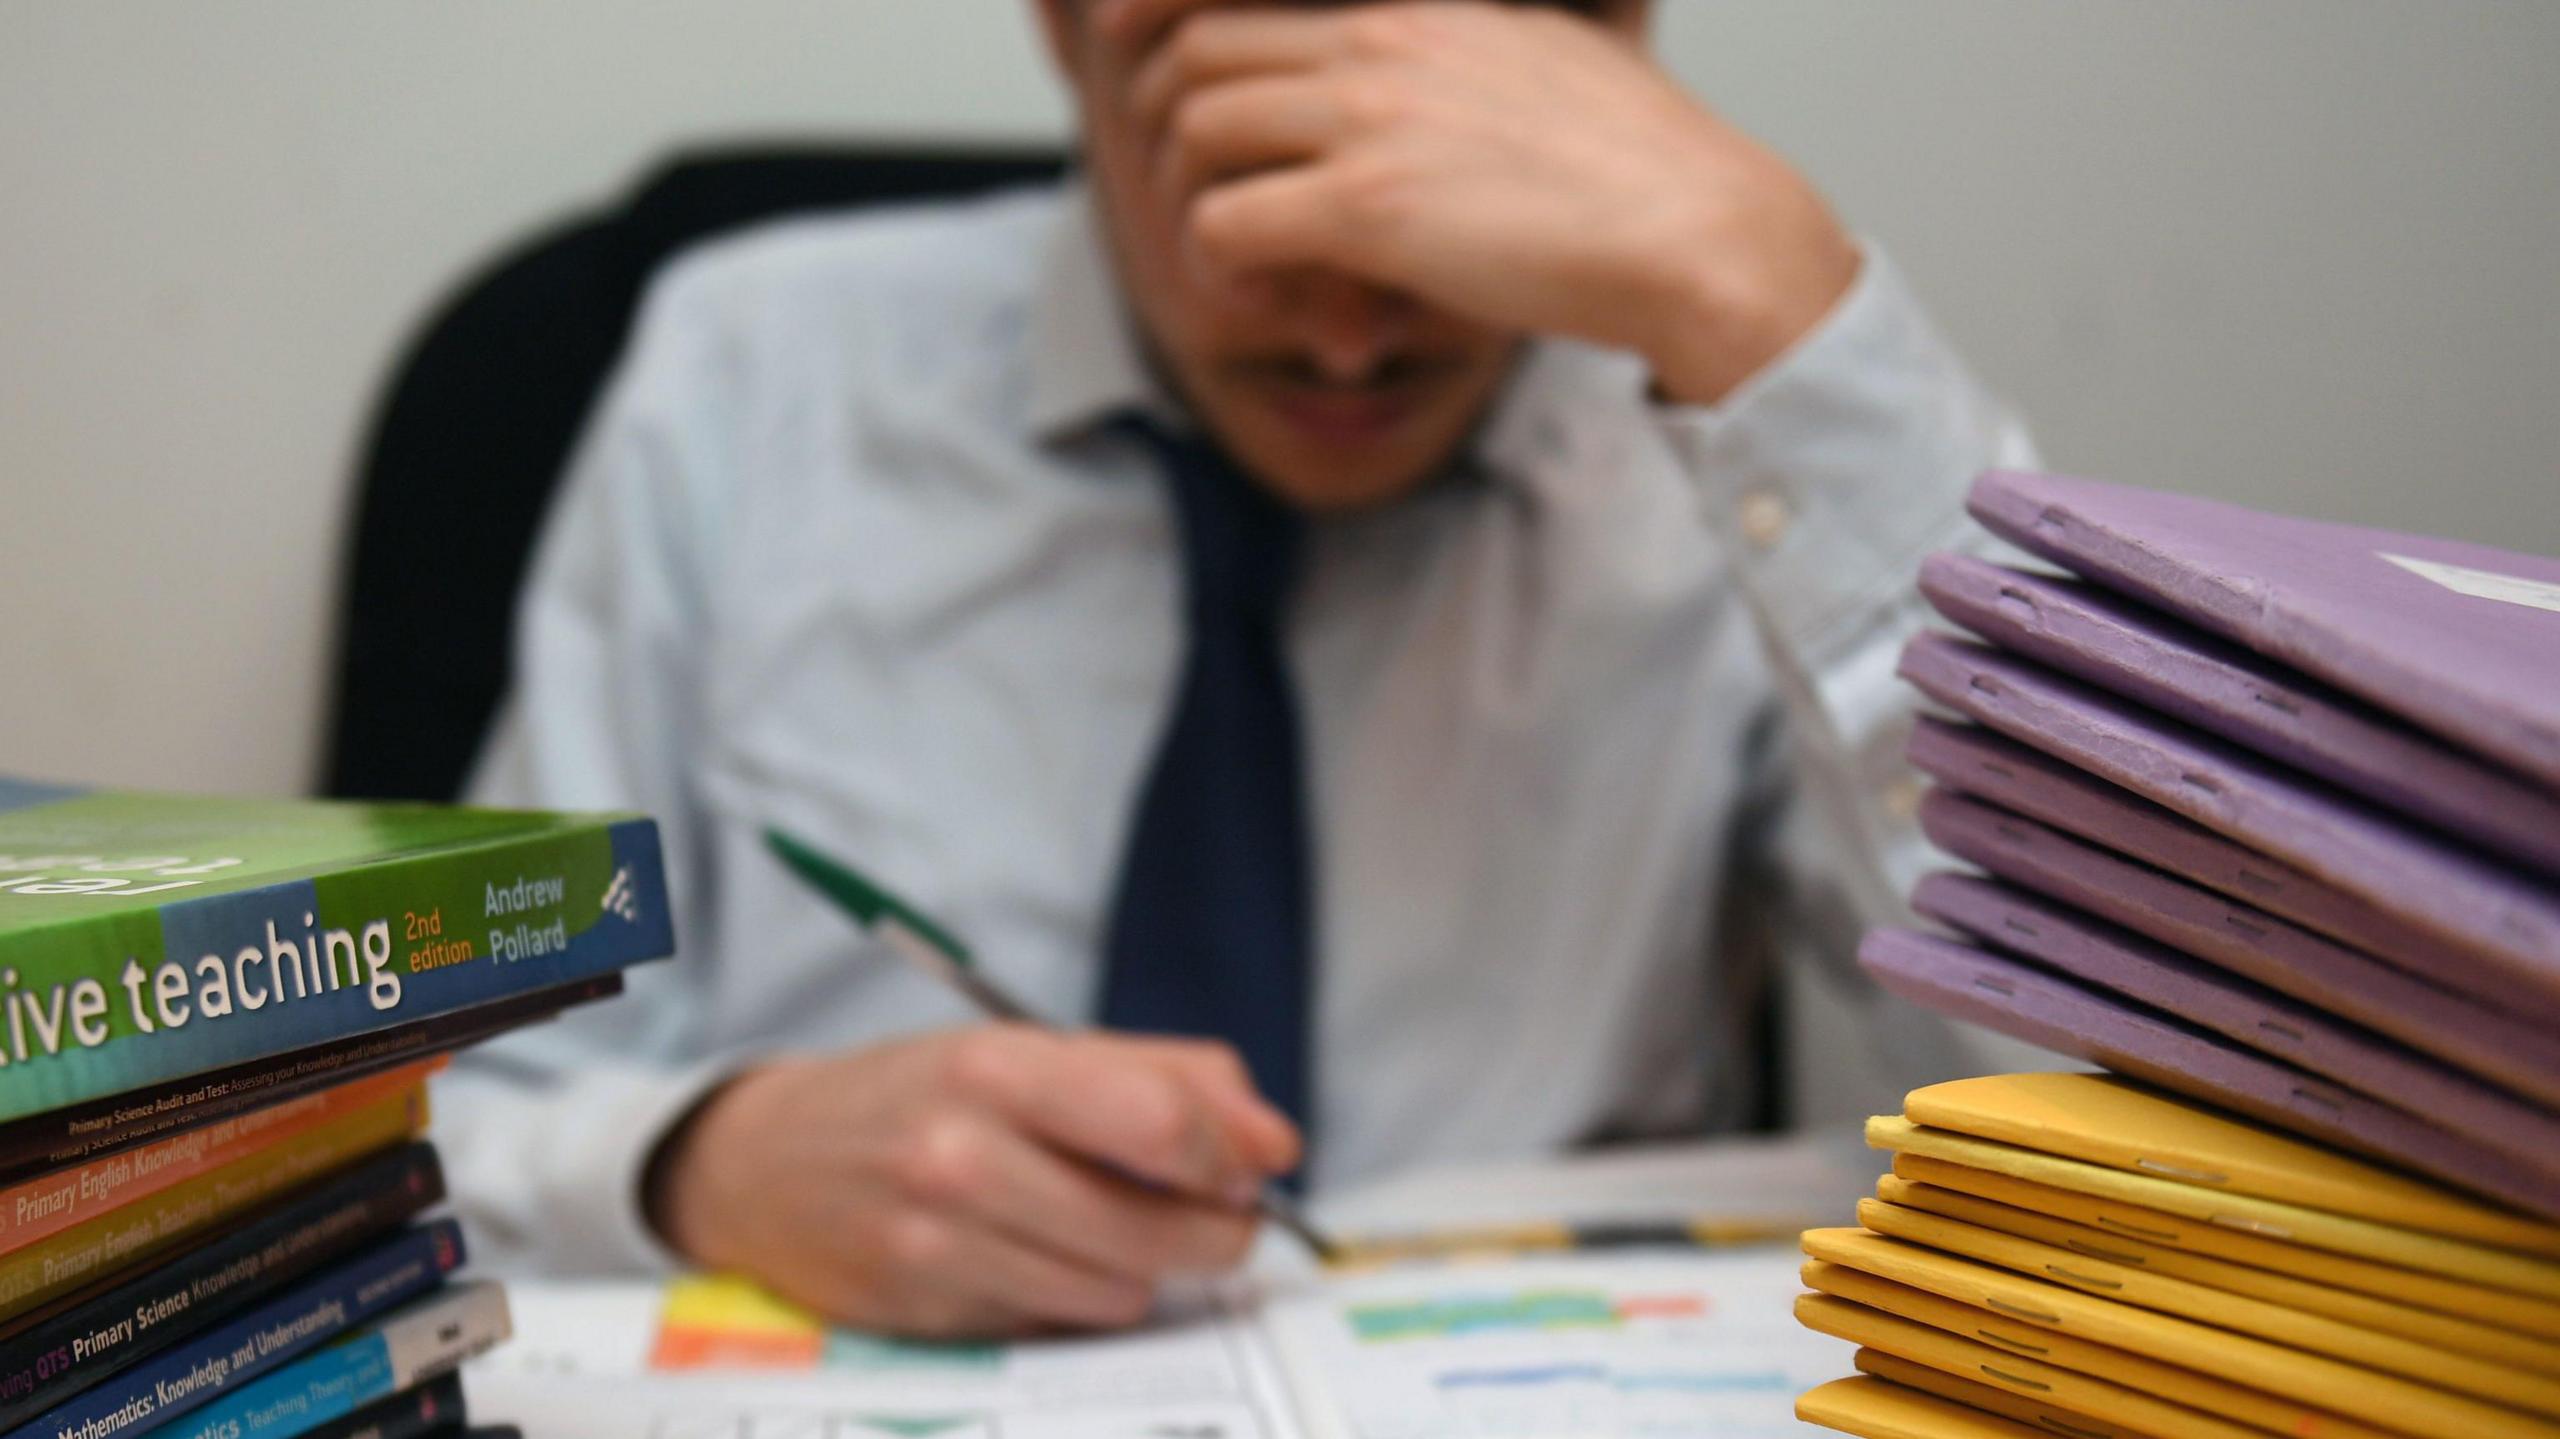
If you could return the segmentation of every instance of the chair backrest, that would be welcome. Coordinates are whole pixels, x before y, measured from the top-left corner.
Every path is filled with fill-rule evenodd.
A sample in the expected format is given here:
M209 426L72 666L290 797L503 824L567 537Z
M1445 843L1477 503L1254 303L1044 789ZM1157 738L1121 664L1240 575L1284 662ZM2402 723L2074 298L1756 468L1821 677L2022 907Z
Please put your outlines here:
M1064 160L1056 151L797 147L726 148L683 155L661 168L618 209L570 219L509 250L474 274L432 312L392 372L361 455L356 513L342 585L335 693L322 789L342 797L444 800L457 796L507 682L515 604L538 527L596 393L617 357L648 277L682 248L717 234L788 214L924 198L954 197L1058 175Z

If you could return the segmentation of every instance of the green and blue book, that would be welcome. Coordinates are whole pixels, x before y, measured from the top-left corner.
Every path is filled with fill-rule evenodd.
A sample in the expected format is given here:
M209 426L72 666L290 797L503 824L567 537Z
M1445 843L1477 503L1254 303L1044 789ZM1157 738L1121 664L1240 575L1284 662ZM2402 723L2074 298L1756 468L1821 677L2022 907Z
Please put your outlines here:
M69 789L0 778L0 1123L584 982L672 952L673 934L657 830L648 818L393 804L224 798Z

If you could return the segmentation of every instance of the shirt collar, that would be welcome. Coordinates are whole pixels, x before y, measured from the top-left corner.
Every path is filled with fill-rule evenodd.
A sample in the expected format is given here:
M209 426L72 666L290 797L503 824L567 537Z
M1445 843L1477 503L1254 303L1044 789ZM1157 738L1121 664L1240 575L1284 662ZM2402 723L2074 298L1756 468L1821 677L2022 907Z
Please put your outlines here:
M1078 178L1066 184L1039 256L1029 329L1029 424L1035 439L1055 441L1131 409L1170 412L1173 404L1149 370L1102 231L1100 213L1087 183Z

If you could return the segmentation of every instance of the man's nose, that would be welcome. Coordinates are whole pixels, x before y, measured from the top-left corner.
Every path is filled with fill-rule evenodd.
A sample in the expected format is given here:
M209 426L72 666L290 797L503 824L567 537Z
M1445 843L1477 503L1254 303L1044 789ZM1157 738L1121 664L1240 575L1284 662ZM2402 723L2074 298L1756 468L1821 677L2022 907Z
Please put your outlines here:
M1341 275L1311 272L1297 276L1283 286L1279 297L1293 327L1297 329L1315 363L1328 380L1355 384L1368 379L1408 342L1419 304L1407 294Z

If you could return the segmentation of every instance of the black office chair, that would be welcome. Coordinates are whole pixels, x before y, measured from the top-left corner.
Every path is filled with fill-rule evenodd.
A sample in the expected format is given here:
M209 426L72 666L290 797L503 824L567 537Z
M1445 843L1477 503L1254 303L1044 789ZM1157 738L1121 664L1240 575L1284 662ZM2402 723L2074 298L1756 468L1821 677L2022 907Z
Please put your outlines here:
M1058 175L1064 159L1056 150L845 148L816 145L719 149L678 156L613 211L571 219L511 249L470 277L423 325L384 389L360 465L358 504L342 586L335 693L322 789L339 797L444 800L457 796L508 680L514 609L535 534L594 398L624 345L635 307L651 275L678 251L706 238L781 215L921 198L954 197Z

